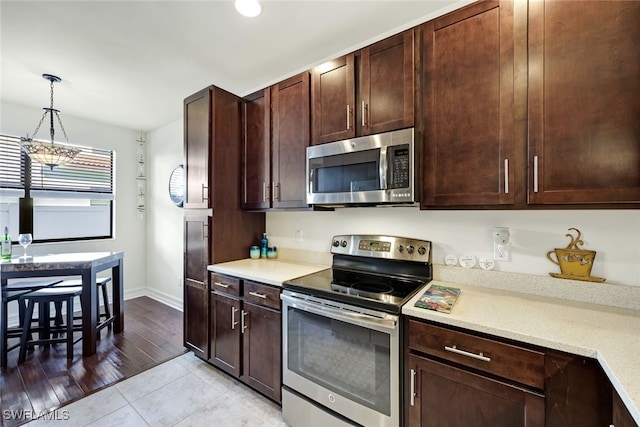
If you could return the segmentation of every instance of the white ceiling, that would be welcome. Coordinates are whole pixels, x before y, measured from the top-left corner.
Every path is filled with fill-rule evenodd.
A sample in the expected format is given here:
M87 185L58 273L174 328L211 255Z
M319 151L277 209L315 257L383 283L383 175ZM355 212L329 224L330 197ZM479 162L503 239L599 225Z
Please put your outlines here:
M150 131L182 117L182 102L185 97L211 84L243 96L339 55L344 54L466 4L471 0L385 1L289 1L263 0L263 13L256 18L246 18L236 12L232 0L193 1L189 0L167 1L162 0L114 1L0 0L1 101L37 108L49 106L49 82L40 77L44 73L58 75L63 81L55 86L54 106L62 113L137 130Z

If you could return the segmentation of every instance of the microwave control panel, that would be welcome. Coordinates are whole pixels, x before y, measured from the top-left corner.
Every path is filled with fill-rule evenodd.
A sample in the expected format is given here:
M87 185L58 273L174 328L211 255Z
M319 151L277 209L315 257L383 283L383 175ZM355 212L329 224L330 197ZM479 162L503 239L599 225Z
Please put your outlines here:
M408 188L410 185L409 181L410 179L410 154L409 145L403 145L399 146L393 146L388 148L388 154L390 169L390 182L389 189Z

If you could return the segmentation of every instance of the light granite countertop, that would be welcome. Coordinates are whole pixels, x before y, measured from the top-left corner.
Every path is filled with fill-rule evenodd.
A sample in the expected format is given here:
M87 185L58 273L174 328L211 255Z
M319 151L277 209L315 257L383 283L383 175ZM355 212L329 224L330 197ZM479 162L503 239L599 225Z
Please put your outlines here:
M640 311L630 309L566 300L505 290L435 280L418 292L415 297L405 304L402 314L501 337L597 359L606 373L636 422L640 424ZM415 303L425 290L433 284L456 287L462 290L451 312L447 314L415 307Z
M281 286L284 281L310 274L329 268L329 265L320 264L302 263L294 261L275 259L243 259L217 264L209 265L208 270L214 272L256 281L277 286Z

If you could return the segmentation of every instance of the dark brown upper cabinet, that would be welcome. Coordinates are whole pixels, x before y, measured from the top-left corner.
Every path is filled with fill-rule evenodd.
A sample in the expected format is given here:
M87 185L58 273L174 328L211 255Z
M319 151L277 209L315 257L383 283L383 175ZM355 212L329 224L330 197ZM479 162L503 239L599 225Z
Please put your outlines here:
M515 200L515 168L517 164L514 128L514 26L513 1L487 1L476 3L424 24L423 29L423 79L424 138L422 172L423 185L421 208L513 205ZM520 153L520 164L523 157Z
M205 88L184 100L184 142L185 164L185 198L183 206L185 209L202 208L209 208L209 157L211 141L211 88Z
M306 148L310 141L310 81L309 72L304 72L245 98L243 118L245 130L244 134L243 161L244 178L243 185L243 209L253 210L306 208L305 175Z
M312 71L312 144L318 144L414 126L415 94L415 49L414 30L412 29L381 41L355 52L316 67Z
M528 56L528 103L529 146L528 161L528 204L587 204L640 202L640 49L640 1L538 1L529 3Z

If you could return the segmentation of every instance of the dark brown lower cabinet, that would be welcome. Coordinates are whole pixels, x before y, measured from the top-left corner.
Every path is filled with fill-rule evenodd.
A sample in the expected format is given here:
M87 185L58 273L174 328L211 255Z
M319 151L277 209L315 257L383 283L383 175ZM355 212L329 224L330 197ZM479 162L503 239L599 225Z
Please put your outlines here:
M245 302L243 309L244 323L245 329L243 333L243 371L240 377L242 381L276 401L281 402L281 312Z
M617 427L638 427L638 425L633 419L629 411L620 397L617 392L614 390L612 391L613 395L613 422L612 426Z
M609 427L638 427L597 360L461 329L411 318L405 321L404 411L405 425L410 427L425 426L451 427L482 426Z
M410 389L407 426L464 427L462 426L487 427L503 426L508 427L544 427L544 396L498 380L419 356L409 355L407 368L410 374L410 383L413 383L413 398Z
M281 401L281 316L279 296L281 289L271 286L216 274L212 276L210 299L210 363L218 367L278 403Z
M211 292L210 305L211 309L210 316L210 332L211 336L210 343L210 362L230 374L239 377L241 372L240 370L241 332L240 324L241 308L241 301L237 298L220 294L215 292Z
M610 382L597 361L592 359L549 350L545 356L545 388L547 415L546 426L551 427L579 426L586 427L609 426L612 420L612 391Z

